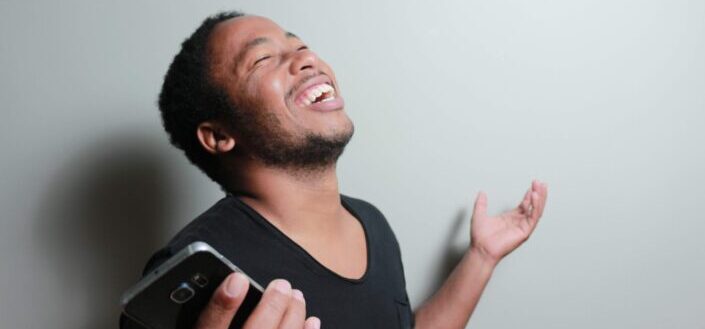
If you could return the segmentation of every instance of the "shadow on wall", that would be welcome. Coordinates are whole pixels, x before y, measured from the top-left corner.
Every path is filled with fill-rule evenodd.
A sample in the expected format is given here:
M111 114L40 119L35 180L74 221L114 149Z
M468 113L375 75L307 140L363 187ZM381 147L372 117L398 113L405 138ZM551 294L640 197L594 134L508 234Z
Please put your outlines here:
M459 210L447 232L444 245L442 251L439 255L438 260L431 268L437 269L433 275L433 283L429 285L427 290L422 300L428 300L441 286L462 258L467 249L467 245L461 246L459 241L466 243L469 233L469 229L463 229L463 224L469 221L469 217L466 209Z
M119 298L123 291L139 279L143 267L148 257L164 243L164 232L168 230L171 210L176 204L167 172L167 164L162 152L167 147L152 137L125 132L109 137L86 148L59 171L52 183L48 185L38 206L39 214L34 220L36 241L42 245L43 254L39 256L54 270L53 276L66 298L57 302L62 304L73 303L70 307L62 306L63 310L74 309L78 312L71 317L83 317L80 328L116 328L120 311Z

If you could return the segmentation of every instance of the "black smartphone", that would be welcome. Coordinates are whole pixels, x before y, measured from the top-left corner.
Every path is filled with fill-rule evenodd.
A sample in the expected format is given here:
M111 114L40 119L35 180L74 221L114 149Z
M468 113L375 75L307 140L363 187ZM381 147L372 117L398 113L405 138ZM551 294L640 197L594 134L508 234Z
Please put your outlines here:
M146 328L151 329L192 329L202 311L209 301L213 293L229 274L236 271L245 274L251 283L246 296L237 312L229 328L233 329L242 327L245 321L260 300L263 292L262 287L205 242L194 242L178 252L158 267L143 277L139 282L124 293L122 299L123 313Z

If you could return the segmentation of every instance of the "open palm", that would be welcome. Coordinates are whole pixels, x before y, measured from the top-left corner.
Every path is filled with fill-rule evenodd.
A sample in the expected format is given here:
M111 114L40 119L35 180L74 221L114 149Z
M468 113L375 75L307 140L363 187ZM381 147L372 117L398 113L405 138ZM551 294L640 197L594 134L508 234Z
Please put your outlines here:
M536 227L539 220L543 213L547 196L547 188L545 184L534 180L518 206L511 210L495 216L487 216L487 198L483 191L479 193L475 202L471 225L471 246L479 251L484 255L497 262L526 241Z

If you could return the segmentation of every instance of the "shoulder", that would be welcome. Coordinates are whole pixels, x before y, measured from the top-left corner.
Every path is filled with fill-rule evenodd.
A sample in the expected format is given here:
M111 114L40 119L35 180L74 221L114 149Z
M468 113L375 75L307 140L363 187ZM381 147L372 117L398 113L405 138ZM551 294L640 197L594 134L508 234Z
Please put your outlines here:
M396 237L388 221L379 208L367 201L357 198L341 194L341 198L343 201L344 205L349 206L349 210L360 220L363 222L367 229L371 230L376 235L380 235L383 239L396 243Z
M376 206L369 202L361 199L341 194L341 198L344 206L355 215L357 215L363 220L369 221L373 224L382 224L388 226L387 220L383 214Z
M239 231L242 231L241 227L246 224L247 212L237 202L236 198L232 197L224 197L218 201L206 211L199 215L183 228L174 236L170 240L165 246L153 254L144 269L144 274L158 266L170 257L191 243L198 241L203 241L218 249L217 246L228 238L223 235L226 232L231 235Z
M169 245L174 245L178 247L182 247L191 242L194 237L198 238L203 236L207 236L218 231L222 231L224 226L231 226L237 223L239 218L247 217L245 210L241 208L234 197L224 197L218 201L212 206L194 219L176 234L169 243Z
M365 211L374 212L381 216L383 215L380 210L376 206L369 202L362 199L342 194L341 193L341 198L343 202L355 208L355 210L360 210Z

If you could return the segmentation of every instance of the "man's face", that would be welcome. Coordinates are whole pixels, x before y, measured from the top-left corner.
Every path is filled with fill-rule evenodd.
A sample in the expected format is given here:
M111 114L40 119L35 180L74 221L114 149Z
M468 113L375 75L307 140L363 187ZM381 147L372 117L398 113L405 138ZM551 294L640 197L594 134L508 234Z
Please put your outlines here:
M232 102L243 112L244 121L234 127L237 142L244 151L262 160L269 165L291 167L302 169L320 167L334 163L353 133L353 125L343 109L344 104L332 69L314 53L297 37L285 31L269 19L253 16L244 16L222 22L214 30L209 41L212 80L223 88Z

